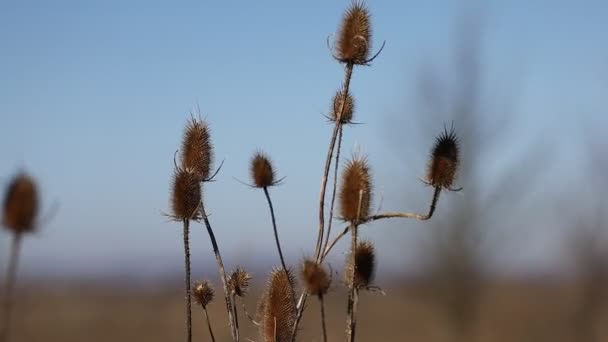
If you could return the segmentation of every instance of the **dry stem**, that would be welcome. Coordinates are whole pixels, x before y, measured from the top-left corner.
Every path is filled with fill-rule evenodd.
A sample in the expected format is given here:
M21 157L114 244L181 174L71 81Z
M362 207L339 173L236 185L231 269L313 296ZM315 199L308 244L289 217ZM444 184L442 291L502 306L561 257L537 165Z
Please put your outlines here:
M289 277L287 268L284 259L279 239L278 234L275 215L272 202L268 191L267 187L263 188L270 210L273 227L275 240L277 247L282 267L287 276L288 277Z
M190 258L189 235L189 219L183 219L183 237L184 243L185 265L185 280L186 302L186 325L187 341L190 342L192 341L192 326L191 303L191 273Z
M323 247L321 250L324 251L327 247L329 239L331 232L335 202L336 194L337 190L339 163L339 159L343 134L343 127L341 124L338 133L338 139L336 151L333 185L329 216L328 221L328 226ZM323 254L319 253L318 262L323 258Z
M208 313L206 308L203 308L204 313L206 320L208 328L212 342L215 342L215 338L214 335L210 321Z
M322 294L320 295L319 296L320 308L321 314L321 318L323 337L323 341L326 342L327 342L327 331L326 324L325 307L324 298Z
M3 310L4 316L2 330L0 333L0 342L6 342L9 340L10 328L12 311L13 299L14 301L13 294L16 280L22 237L22 233L15 233L12 240L10 257L7 272L4 296Z
M234 314L232 310L232 301L231 299L224 267L217 242L204 207L204 203L201 203L201 213L208 233L210 238L218 266L225 296L226 306L229 318L229 324L231 328L231 333L233 340L238 342L238 333L237 328L235 322Z
M348 305L347 310L348 314L347 321L347 339L351 342L355 342L356 317L358 298L358 291L356 281L356 252L358 236L357 232L358 230L358 224L355 222L351 222L350 229L351 227L351 266L350 283L351 287L348 300ZM359 197L359 206L357 214L357 220L359 219L363 194L363 190L360 190Z

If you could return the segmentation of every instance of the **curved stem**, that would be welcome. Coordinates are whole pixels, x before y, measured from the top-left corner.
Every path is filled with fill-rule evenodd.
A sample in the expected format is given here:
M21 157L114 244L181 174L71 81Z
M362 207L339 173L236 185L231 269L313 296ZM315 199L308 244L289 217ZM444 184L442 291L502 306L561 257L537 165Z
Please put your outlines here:
M325 195L328 177L329 172L334 149L336 143L338 132L341 126L340 120L343 114L345 106L344 105L346 101L346 95L348 94L353 68L353 64L348 63L346 66L345 77L343 89L343 101L340 102L339 116L336 116L336 121L327 155L324 169L324 173L322 177L321 184L319 212L319 229L315 253L315 257L317 260L320 256L324 233Z
M232 301L230 297L230 292L228 286L225 270L217 242L203 204L201 202L201 213L208 233L211 241L214 253L216 258L225 296L226 306L229 318L229 324L231 328L231 333L233 340L238 342L238 334L235 322L234 314L232 310Z
M272 203L267 187L263 188L270 210L273 227L275 240L277 247L282 267L283 267L284 272L288 275L288 271L285 263L281 247L278 235L277 225L276 224L276 220Z
M186 325L187 341L190 342L192 341L192 326L191 303L191 272L190 259L189 236L189 220L184 218L183 223L183 237L184 243L185 265L185 281L186 303Z
M321 318L323 337L323 341L326 342L327 342L327 332L326 323L325 306L324 299L323 295L319 295L320 306L321 314Z
M203 308L203 309L207 324L211 339L212 342L215 342L215 338L214 335L210 321L208 313L206 308Z
M330 210L329 214L327 231L325 235L325 241L321 250L324 251L328 244L332 226L333 221L333 217L337 187L338 180L339 160L343 135L343 129L342 125L340 125L337 144L336 153L335 163L333 184L332 195L330 206ZM319 253L318 262L323 258L323 253Z
M9 340L10 329L13 300L13 294L16 281L19 257L20 253L22 237L22 233L15 233L12 240L10 257L7 272L4 295L3 311L4 315L2 329L0 332L0 341L5 342Z

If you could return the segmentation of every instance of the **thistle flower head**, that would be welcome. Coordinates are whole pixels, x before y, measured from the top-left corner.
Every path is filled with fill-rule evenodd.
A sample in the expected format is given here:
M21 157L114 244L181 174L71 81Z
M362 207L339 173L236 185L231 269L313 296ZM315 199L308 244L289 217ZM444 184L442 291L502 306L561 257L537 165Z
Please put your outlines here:
M290 341L293 326L296 318L297 310L295 294L293 290L294 286L294 280L290 269L286 273L282 267L275 267L272 271L264 294L258 307L258 314L261 320L260 333L264 342L285 342Z
M330 277L324 268L311 259L305 259L302 264L301 275L302 280L307 291L311 295L322 296L326 294L329 290L331 281Z
M375 270L375 254L374 245L369 241L360 241L357 245L355 252L355 263L353 266L351 257L348 257L347 268L347 272L345 272L346 279L346 283L349 288L352 287L352 281L351 277L354 270L355 274L354 283L357 288L363 288L369 286L373 279Z
M178 168L174 171L172 193L172 216L177 220L199 220L201 217L200 205L202 197L201 192L201 188L198 176L189 170L181 168Z
M371 49L371 38L372 34L370 14L367 8L362 1L353 1L351 5L346 11L343 16L337 42L337 57L341 62L349 64L364 64L368 61Z
M347 164L344 169L342 177L342 183L339 194L341 218L345 221L356 223L366 219L369 216L372 198L372 185L369 166L366 158L362 157L353 157Z
M38 211L38 193L36 184L30 176L24 173L20 173L13 178L6 191L3 204L3 216L2 221L4 226L15 233L27 233L34 230Z
M453 183L459 164L459 141L453 128L453 126L449 131L446 129L436 138L434 146L431 153L431 157L428 168L427 175L427 182L434 187L448 189L452 188Z
M190 171L201 181L208 180L210 174L213 161L213 149L208 126L206 122L192 117L190 121L186 125L183 137L181 153L181 160L183 168Z
M206 309L209 303L211 303L214 298L215 293L214 289L211 284L208 280L204 280L198 281L194 284L194 287L192 295L196 303Z
M236 295L240 297L244 297L246 295L251 278L251 275L241 268L237 267L230 276L228 280L228 285L231 291Z
M259 151L254 154L251 160L250 171L254 186L258 188L264 188L276 185L276 176L270 158L264 153Z
M354 100L349 92L345 97L343 90L338 90L333 99L333 107L331 113L330 119L335 122L339 119L340 123L345 124L351 123L352 121L355 107ZM339 111L342 109L342 112ZM340 117L340 113L342 114Z

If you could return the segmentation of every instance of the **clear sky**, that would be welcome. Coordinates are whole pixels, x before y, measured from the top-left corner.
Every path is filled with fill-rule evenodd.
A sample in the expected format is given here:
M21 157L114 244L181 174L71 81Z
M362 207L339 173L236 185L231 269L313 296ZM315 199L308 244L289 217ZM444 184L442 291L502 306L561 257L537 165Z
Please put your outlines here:
M226 161L216 181L205 186L205 199L227 263L251 265L254 259L276 262L269 216L262 192L247 188L234 179L248 181L248 160L257 147L271 154L280 176L286 176L285 184L272 190L282 240L291 263L312 250L315 238L319 181L331 129L322 115L328 113L331 97L342 81L344 68L332 59L325 40L336 31L347 1L196 1L177 2L135 1L0 1L0 181L3 186L20 167L34 175L40 184L46 210L57 200L60 209L52 221L25 242L23 264L26 273L93 275L108 273L153 272L181 267L182 253L180 226L160 215L167 212L174 151L178 148L184 124L197 105L211 126L217 159ZM574 137L580 121L606 127L608 79L608 2L602 1L488 1L480 11L484 28L482 65L489 93L510 87L516 100L515 144L501 147L501 157L512 155L532 136L561 149L548 175L556 184L575 182L578 174L574 162L581 157ZM432 134L418 139L419 155L400 158L389 137L391 117L400 116L404 135L417 129L406 124L419 113L414 112L418 70L433 64L448 69L457 36L455 27L471 7L459 1L370 1L375 49L386 39L386 48L371 68L356 68L351 87L357 102L357 120L366 123L347 129L343 155L348 156L360 145L373 163L379 193L384 193L384 209L400 209L397 185L423 197L403 202L424 211L430 193L415 179L424 172L426 154L433 141ZM387 268L400 269L416 263L407 252L425 226L413 224L413 234L380 225L365 235L377 241ZM214 261L201 225L193 226L194 268ZM466 201L466 193L445 195L437 213L454 201ZM542 263L547 254L531 247L527 256ZM6 261L7 233L0 235L1 258ZM431 131L439 133L445 122L437 121ZM536 245L546 246L546 240L536 238Z

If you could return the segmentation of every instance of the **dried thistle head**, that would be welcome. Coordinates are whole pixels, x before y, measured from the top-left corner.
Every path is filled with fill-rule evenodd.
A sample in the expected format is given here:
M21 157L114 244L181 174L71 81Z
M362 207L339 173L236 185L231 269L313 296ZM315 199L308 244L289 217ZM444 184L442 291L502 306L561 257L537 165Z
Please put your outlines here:
M353 157L347 164L344 169L342 176L342 183L339 196L340 203L341 217L344 221L352 222L356 223L366 219L369 216L372 198L372 185L369 166L366 158L362 157Z
M352 287L351 275L354 270L355 274L354 283L357 288L364 288L370 285L373 279L375 270L375 252L373 243L370 241L360 241L357 245L355 252L355 265L352 264L351 257L348 257L347 265L347 269L345 273L346 279L346 283L349 288Z
M449 131L446 129L436 139L432 151L427 173L427 182L434 187L440 188L451 189L459 164L459 141L453 127Z
M240 297L244 297L246 295L251 278L251 275L241 268L237 267L230 276L228 280L228 285L231 291L236 295Z
M206 309L209 303L211 303L214 298L215 292L213 287L208 280L203 280L195 282L193 291L192 295L196 303Z
M181 151L182 153L181 157L182 167L194 173L200 181L208 180L210 176L213 159L213 149L208 124L193 117L187 124L184 132Z
M330 119L334 122L338 120L338 116L341 124L347 124L352 122L355 106L353 97L351 96L350 92L344 96L343 90L338 90L333 99L333 107L331 113ZM341 106L343 106L341 117L340 112Z
M33 231L35 227L36 219L38 212L38 193L36 184L30 176L24 173L19 173L11 181L6 191L3 204L3 216L2 221L4 226L15 233L27 233Z
M328 291L331 283L331 279L326 270L322 266L318 264L314 261L310 259L305 259L302 264L301 275L302 280L307 291L311 295L321 296L325 295Z
M273 168L272 163L270 159L264 152L259 151L254 154L251 160L250 171L254 186L258 188L264 188L272 186L277 183L275 172Z
M261 321L260 332L263 341L268 342L286 342L290 341L293 326L295 322L297 310L295 294L293 290L294 286L294 281L291 270L285 272L282 267L275 267L272 271L267 286L267 288L258 306L258 315Z
M172 193L172 216L177 220L187 220L185 219L198 220L201 218L200 204L202 198L199 177L187 169L178 168L174 171Z
M370 14L367 8L362 1L353 1L343 16L337 42L337 57L341 62L349 64L366 64L369 58L372 43L371 38L372 32Z

